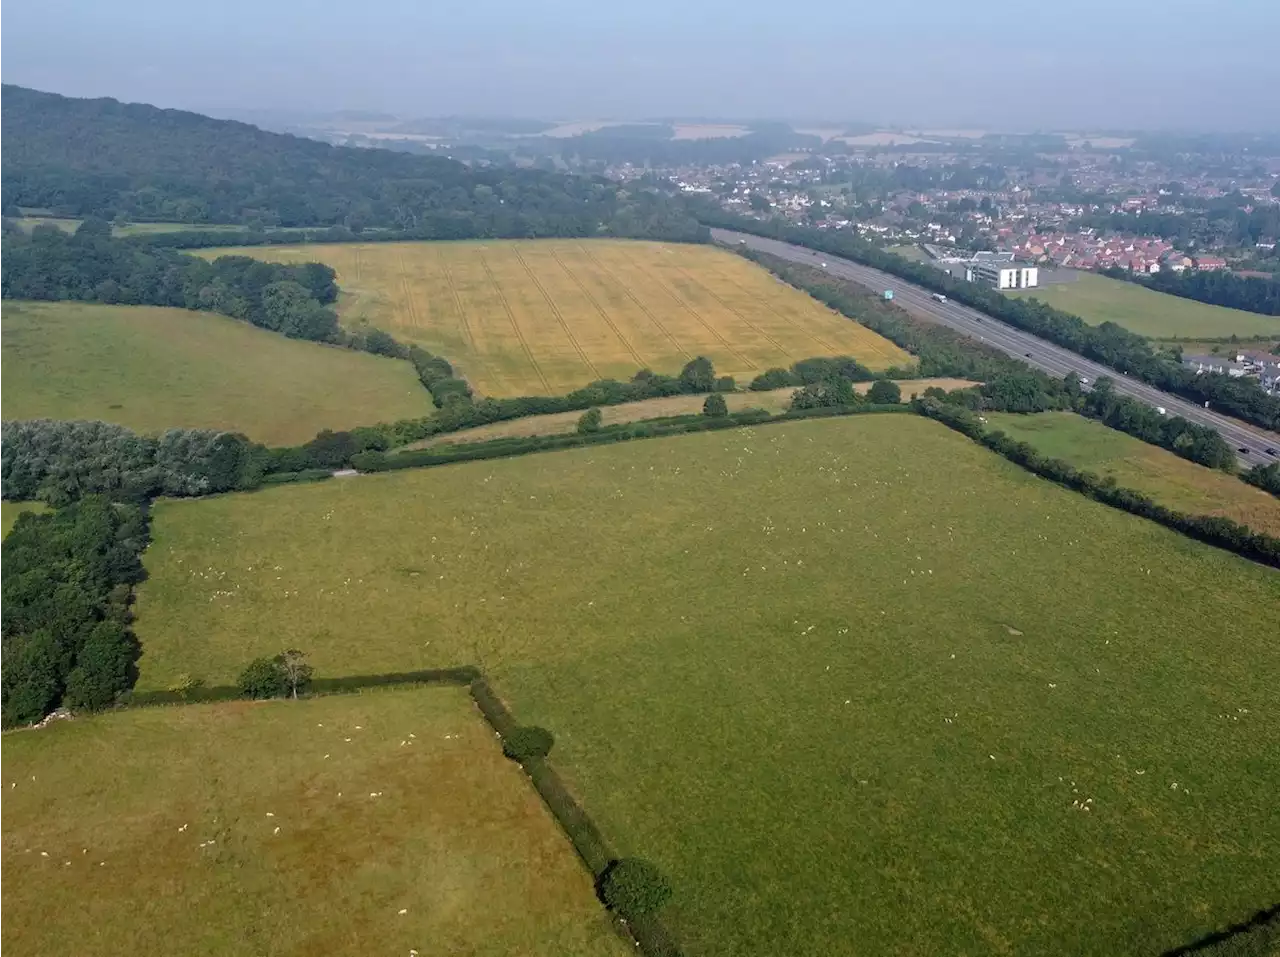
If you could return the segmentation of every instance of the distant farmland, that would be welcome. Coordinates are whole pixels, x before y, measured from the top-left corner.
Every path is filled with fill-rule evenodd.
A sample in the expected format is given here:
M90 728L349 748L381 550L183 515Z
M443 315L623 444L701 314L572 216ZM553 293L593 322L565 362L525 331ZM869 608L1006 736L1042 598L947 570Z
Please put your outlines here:
M1036 478L937 424L904 414L773 425L158 504L137 607L143 689L165 688L182 672L221 684L256 655L303 647L323 674L371 673L478 662L521 718L556 733L556 764L619 852L652 858L676 887L666 920L691 955L747 957L857 953L1055 955L1161 954L1274 904L1280 853L1276 631L1280 630L1280 575Z
M70 302L40 303L6 300L3 313L4 350L3 413L5 420L39 418L104 420L152 434L174 426L242 431L252 439L274 445L306 442L322 429L339 429L428 414L432 405L409 363L285 337L212 313L144 306L115 306Z
M381 691L292 702L220 704L141 709L59 722L45 730L7 733L4 744L4 951L36 957L79 954L115 957L286 955L524 954L533 957L619 957L630 952L614 931L570 845L518 767L506 760L464 689L435 687Z
M1224 338L1234 335L1244 338L1256 336L1280 336L1280 318L1205 303L1145 288L1133 283L1083 272L1069 282L1058 283L1010 294L1020 298L1036 298L1059 309L1079 316L1088 323L1098 325L1109 321L1138 334L1156 339L1183 338Z
M336 268L343 295L338 310L348 326L365 320L405 340L414 341L453 360L480 393L487 395L561 394L598 378L629 378L642 367L670 374L699 354L712 358L718 373L735 376L743 383L765 369L813 356L849 354L874 370L912 365L912 358L892 343L837 314L743 259L711 247L612 240L542 240L442 243L323 244L205 251L210 256L235 252L285 262L320 260Z

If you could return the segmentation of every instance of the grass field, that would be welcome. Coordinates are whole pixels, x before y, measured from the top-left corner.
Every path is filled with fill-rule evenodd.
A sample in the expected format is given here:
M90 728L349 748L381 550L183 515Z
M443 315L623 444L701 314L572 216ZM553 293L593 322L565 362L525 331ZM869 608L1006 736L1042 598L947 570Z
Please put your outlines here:
M523 719L555 730L557 763L620 852L645 854L670 874L677 893L666 915L692 955L865 954L1158 954L1272 904L1280 865L1280 719L1273 637L1280 627L1280 575L1039 480L931 421L906 415L798 422L157 505L136 623L144 650L140 687L165 687L179 671L226 682L253 656L293 645L308 650L322 673L374 672L466 662L482 664Z
M540 436L574 431L582 411L532 416L485 425L442 435L404 446L403 450L408 451L436 445L466 443L498 438ZM680 395L601 407L603 425L620 424L662 417L700 413L707 397L703 395ZM788 387L776 390L723 394L730 413L750 408L762 408L774 414L788 410L796 387ZM932 386L949 391L974 385L970 380L939 378L897 381L904 401ZM856 383L854 389L863 394L869 390L871 383Z
M1280 318L1212 305L1144 288L1133 283L1083 272L1074 280L1009 294L1022 298L1037 298L1048 304L1078 316L1092 325L1110 321L1138 334L1157 339L1172 337L1280 336Z
M874 370L912 365L911 357L887 340L842 317L738 256L711 247L611 240L579 241L546 240L443 243L326 244L205 251L210 257L234 252L285 262L323 261L336 268L343 293L338 312L348 325L364 319L398 337L416 342L453 360L482 395L562 394L599 377L628 378L643 367L670 374L699 354L712 358L718 372L747 380L767 368L818 355L850 354Z
M0 540L7 536L20 515L25 512L41 512L46 510L47 506L40 502L17 502L5 501L0 503Z
M151 222L147 223L128 223L122 226L113 225L112 234L117 237L197 230L202 231L234 232L245 230L245 226L224 224L194 224L170 222ZM39 225L52 225L66 232L74 232L83 221L79 219L38 216L24 216L17 220L18 226L29 232Z
M1144 492L1163 505L1192 514L1221 515L1268 534L1280 536L1280 500L1225 473L1202 466L1089 419L1071 413L1053 412L1034 415L987 413L989 424L1020 440L1026 441L1043 453L1104 476L1113 476L1118 484Z
M3 410L4 418L102 419L152 433L174 426L236 430L270 445L304 442L324 428L340 429L429 414L433 405L409 363L282 337L226 317L177 309L8 301L3 310L4 349Z
M428 954L622 955L630 951L617 937L568 841L516 766L506 760L463 688L387 690L299 702L245 703L145 709L55 724L41 731L5 735L3 841L5 868L3 947L14 955L187 955Z

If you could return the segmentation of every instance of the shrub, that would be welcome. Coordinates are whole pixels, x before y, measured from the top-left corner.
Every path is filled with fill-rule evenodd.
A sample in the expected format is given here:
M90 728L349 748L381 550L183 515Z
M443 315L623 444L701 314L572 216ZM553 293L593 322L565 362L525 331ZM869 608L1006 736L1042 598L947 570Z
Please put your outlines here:
M708 396L703 405L702 411L705 416L718 418L728 416L728 410L724 397L718 393L713 393Z
M522 764L531 759L538 758L546 758L554 744L554 737L550 731L536 726L521 726L516 728L503 738L503 752L505 756Z
M672 893L669 883L653 864L638 858L626 858L612 862L598 880L598 895L605 905L626 920L654 913L667 903Z
M600 430L602 422L602 414L600 408L590 408L579 419L577 425L577 431L581 434L587 434L597 432Z
M283 697L289 692L289 685L286 674L275 659L262 657L253 660L239 676L238 683L242 696L255 699L265 699Z
M714 390L717 392L731 392L736 391L736 381L734 377L726 375L719 377L715 380Z
M901 402L901 392L898 384L886 379L874 381L867 394L868 401L875 404L896 404Z
M748 387L753 391L769 391L774 389L797 385L801 384L799 377L786 368L775 367L767 370L754 378Z

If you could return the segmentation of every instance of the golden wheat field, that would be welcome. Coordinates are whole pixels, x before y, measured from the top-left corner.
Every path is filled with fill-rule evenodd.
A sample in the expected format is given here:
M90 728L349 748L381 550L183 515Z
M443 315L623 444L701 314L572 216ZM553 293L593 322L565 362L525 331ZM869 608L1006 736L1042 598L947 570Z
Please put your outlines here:
M892 343L839 315L736 255L710 247L621 240L493 241L299 245L206 251L210 257L234 252L282 262L323 261L336 269L342 292L338 309L345 325L367 322L451 359L481 395L561 394L599 378L628 378L642 367L669 374L700 354L712 359L718 372L746 381L763 370L817 355L850 355L874 370L911 365L911 356Z

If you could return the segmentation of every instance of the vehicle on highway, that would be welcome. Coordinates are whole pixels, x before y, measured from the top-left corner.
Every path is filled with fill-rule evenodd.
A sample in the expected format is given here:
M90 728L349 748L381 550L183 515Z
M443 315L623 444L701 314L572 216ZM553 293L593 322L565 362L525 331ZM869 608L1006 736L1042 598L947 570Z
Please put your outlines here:
M820 265L821 268L827 268L827 263L825 262L821 262Z
M1156 407L1157 413L1162 416L1167 414L1167 411L1165 407Z
M947 298L944 294L938 293L933 293L932 298L939 302L943 303L947 302Z
M1023 354L1025 357L1030 358L1032 357L1032 353L1028 352Z
M1247 455L1249 453L1249 449L1246 447L1241 446L1236 448L1238 453Z
M1276 448L1268 447L1264 450L1267 455L1276 456L1278 454Z

